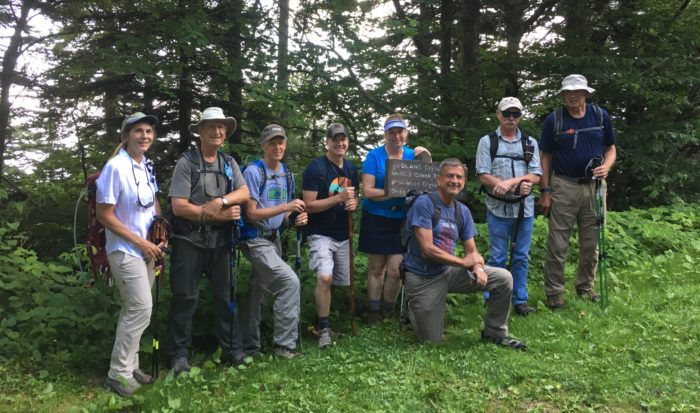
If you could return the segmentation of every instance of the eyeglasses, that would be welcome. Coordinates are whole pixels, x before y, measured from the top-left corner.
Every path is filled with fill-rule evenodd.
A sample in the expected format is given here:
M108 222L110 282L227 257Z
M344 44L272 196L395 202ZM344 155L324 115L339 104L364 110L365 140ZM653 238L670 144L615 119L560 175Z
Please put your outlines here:
M136 178L134 162L132 160L132 172L136 186L137 197L137 201L138 205L146 209L150 208L154 205L155 201L155 194L154 190L149 181L153 182L155 178L152 173L149 173L152 169L153 166L149 159L145 164L145 171L147 178L145 187L140 187L140 181ZM146 199L146 202L143 202L142 199Z
M521 117L522 116L522 112L518 111L502 111L501 114L504 118L514 117L516 119Z

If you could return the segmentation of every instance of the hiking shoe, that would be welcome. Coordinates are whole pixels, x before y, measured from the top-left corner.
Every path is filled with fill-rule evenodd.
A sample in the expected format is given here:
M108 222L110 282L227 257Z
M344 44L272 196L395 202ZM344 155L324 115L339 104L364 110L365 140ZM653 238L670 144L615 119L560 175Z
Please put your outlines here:
M133 377L126 379L122 377L115 379L108 377L107 378L104 384L104 387L118 394L123 397L127 397L130 396L140 388L141 384Z
M382 315L380 311L370 311L369 315L368 316L368 324L374 324L381 323L383 319Z
M288 359L292 359L296 357L301 356L301 353L300 353L294 349L291 349L284 346L275 345L274 349L273 350L273 356Z
M565 306L562 296L560 294L557 294L553 295L548 295L547 298L547 307L551 309L552 310L563 309Z
M579 298L595 303L599 302L601 298L599 294L596 293L591 289L587 290L577 290L577 294Z
M530 306L526 303L519 303L521 304L516 304L513 306L514 310L515 313L521 316L525 317L532 313L536 312L536 309Z
M398 316L394 309L393 308L391 309L387 309L383 310L383 313L382 318L388 320L398 320Z
M140 369L137 369L132 372L134 378L138 383L142 385L146 384L150 384L154 382L154 378L151 374L146 373Z
M325 328L325 329L320 330L318 344L319 349L324 349L324 348L333 344L333 339L332 341L331 333L329 328Z
M509 336L502 338L496 338L485 335L484 331L482 329L481 335L481 339L483 342L492 343L500 346L509 348L517 350L525 351L527 348L526 344L522 341L513 338Z
M173 371L176 376L184 372L190 372L191 369L186 356L182 356L174 359L171 364L171 367Z

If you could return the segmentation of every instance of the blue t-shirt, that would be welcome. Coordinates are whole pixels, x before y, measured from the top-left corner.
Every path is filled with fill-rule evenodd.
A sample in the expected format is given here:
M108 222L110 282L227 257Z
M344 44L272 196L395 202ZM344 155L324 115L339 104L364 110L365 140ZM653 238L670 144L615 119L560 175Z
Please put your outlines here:
M585 177L587 165L592 158L603 155L606 147L616 144L616 137L609 114L601 108L603 119L603 129L579 132L577 138L575 134L563 133L559 136L559 140L557 144L554 127L554 112L548 115L543 126L541 135L540 148L543 152L552 154L552 170L557 174L575 178ZM566 131L570 129L577 130L598 126L599 121L591 103L587 104L585 115L582 119L574 119L565 108L562 112L562 130Z
M459 202L455 201L453 206L448 206L438 199L439 205L434 206L433 201L428 195L422 195L416 199L407 216L405 227L412 233L415 227L427 229L431 229L433 233L433 244L447 253L454 255L458 239L465 241L471 239L477 234L471 214L467 207ZM412 235L407 251L404 255L404 265L406 270L422 276L435 276L447 270L447 265L430 261L421 257L418 241L416 237ZM455 208L460 208L463 224L461 234L457 234L458 230L455 214ZM435 206L440 208L440 217L433 227L433 217Z
M388 157L384 144L369 152L362 166L362 173L375 176L375 188L384 190L385 170ZM391 218L401 218L405 217L404 205L405 199L403 196L382 201L375 201L365 198L362 202L362 208L370 213ZM403 160L415 160L414 150L403 145Z
M346 187L352 186L359 190L358 173L357 167L351 162L344 158L342 170L334 164L324 155L311 162L304 171L302 187L304 190L317 192L317 200L326 199L340 192ZM308 215L309 221L304 230L304 235L323 235L339 241L348 240L348 214L343 204L338 204L326 210Z
M280 163L279 170L275 171L268 168L263 162L265 172L267 176L265 186L260 192L260 186L262 182L262 177L260 168L253 164L248 165L243 172L244 177L250 193L250 199L257 202L257 208L264 209L284 204L288 202L287 174L292 173ZM256 222L254 226L259 229L266 230L275 230L281 227L284 219L284 212L272 217Z

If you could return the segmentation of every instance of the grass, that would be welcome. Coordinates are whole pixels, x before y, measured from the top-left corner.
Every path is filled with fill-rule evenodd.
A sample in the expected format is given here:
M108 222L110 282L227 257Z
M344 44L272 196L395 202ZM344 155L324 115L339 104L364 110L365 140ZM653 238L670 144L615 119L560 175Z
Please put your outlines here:
M566 310L552 312L545 308L541 273L534 267L530 283L531 301L539 311L528 318L511 317L510 333L528 342L528 352L518 352L479 342L484 303L478 295L450 296L444 343L437 345L418 345L411 334L389 321L375 327L360 323L358 336L342 336L332 348L320 352L311 337L304 338L304 357L291 360L279 360L267 357L237 369L221 368L207 356L200 356L192 373L175 378L164 371L156 384L144 388L131 399L123 399L100 388L106 372L106 354L85 355L103 360L102 367L58 372L27 369L8 364L0 366L0 411L73 412L93 411L148 412L452 412L476 411L495 412L700 412L700 284L697 277L698 243L687 247L693 253L665 251L650 260L627 266L609 268L611 290L609 308L576 299L571 279L567 280ZM349 333L350 325L345 317L336 316L334 327Z

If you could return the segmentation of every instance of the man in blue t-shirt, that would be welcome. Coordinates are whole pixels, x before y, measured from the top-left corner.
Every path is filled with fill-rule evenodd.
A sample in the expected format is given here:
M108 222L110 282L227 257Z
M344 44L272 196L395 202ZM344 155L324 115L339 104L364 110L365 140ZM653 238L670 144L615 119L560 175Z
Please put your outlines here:
M482 340L506 347L522 350L526 349L525 343L508 336L508 322L512 288L512 276L506 269L486 266L474 243L476 232L472 217L468 209L455 199L466 184L465 169L459 160L452 158L441 162L437 179L438 189L436 193L420 195L407 214L406 228L412 232L404 258L405 278L405 290L407 295L409 316L413 328L419 340L425 342L438 342L442 340L446 297L448 293L472 293L480 291L489 291L491 295L488 301L483 330L481 334ZM458 238L462 242L466 257L454 256Z
M349 215L356 209L358 202L356 189L359 185L357 167L351 162L343 158L349 149L348 133L342 124L334 123L327 129L326 140L327 153L311 162L303 172L303 198L309 218L309 223L304 229L310 248L310 269L317 274L317 283L314 294L317 316L317 328L319 336L318 346L322 349L333 343L329 326L329 317L331 301L331 285L347 286L350 282L350 245L349 238L352 234L352 230L349 226Z
M295 214L294 226L302 226L307 224L308 218L303 200L294 199L294 181L291 173L282 162L286 148L287 140L285 131L280 125L270 124L262 130L260 142L264 155L262 161L248 165L242 173L250 191L250 198L245 207L245 223L241 232L241 249L247 259L251 262L252 270L249 286L247 305L242 306L241 323L244 331L243 344L245 352L250 355L256 355L260 348L260 334L259 327L262 317L262 311L271 296L273 302L274 324L273 340L275 357L292 358L298 356L296 345L299 334L298 327L300 312L300 282L294 271L281 257L280 229L291 219L289 215Z
M601 179L605 194L605 180L616 159L616 137L609 114L595 104L586 104L586 98L596 90L589 88L585 76L573 74L564 78L559 93L565 106L548 115L543 126L540 145L541 163L543 173L540 183L541 198L539 203L549 217L549 230L544 271L545 289L548 307L553 310L563 308L564 272L569 240L574 224L578 225L579 237L579 262L575 285L577 294L582 298L595 302L601 297L593 291L593 284L598 261L598 227L595 205L595 179Z

